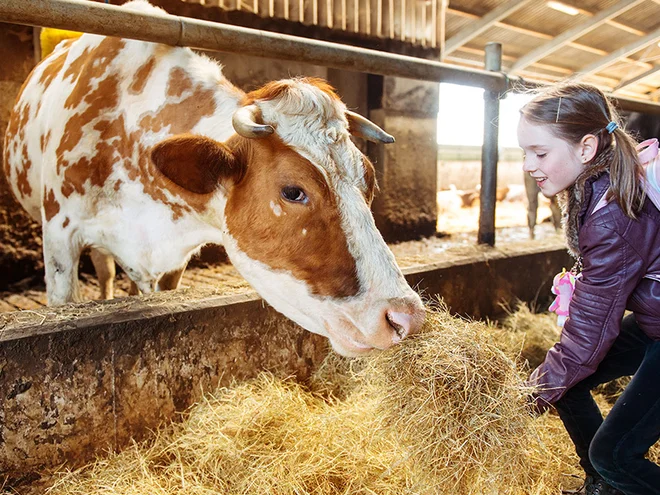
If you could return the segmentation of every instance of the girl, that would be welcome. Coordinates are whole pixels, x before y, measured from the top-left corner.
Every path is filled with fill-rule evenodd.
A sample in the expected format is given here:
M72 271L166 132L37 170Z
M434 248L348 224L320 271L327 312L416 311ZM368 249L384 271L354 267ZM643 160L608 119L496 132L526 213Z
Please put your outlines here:
M534 178L546 197L559 196L563 207L566 238L571 253L577 260L575 272L580 273L560 341L547 354L544 363L531 374L530 382L538 388L534 398L536 407L542 409L551 404L555 406L575 446L586 475L585 485L575 493L643 495L660 494L660 467L644 457L660 435L660 212L644 194L643 169L637 156L636 143L620 126L617 116L606 96L594 86L571 84L551 88L539 94L521 110L518 138L525 155L523 169ZM590 393L595 386L625 375L635 375L604 421ZM623 319L626 308L633 313Z

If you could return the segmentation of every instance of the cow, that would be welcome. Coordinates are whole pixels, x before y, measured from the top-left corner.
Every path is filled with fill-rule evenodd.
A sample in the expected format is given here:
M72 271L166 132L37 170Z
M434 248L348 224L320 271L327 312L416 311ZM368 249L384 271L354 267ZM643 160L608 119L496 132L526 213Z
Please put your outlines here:
M529 236L531 240L535 239L535 227L537 223L537 218L539 201L538 197L540 190L534 178L527 173L524 173L524 183L527 199L527 213ZM548 199L551 212L551 220L556 231L561 230L562 220L562 212L556 197L552 197Z
M4 171L13 192L30 215L41 222L48 302L53 305L79 300L77 268L81 251L88 246L102 286L111 284L115 260L143 293L176 288L190 257L206 243L221 244L240 273L270 305L309 331L326 336L339 355L356 356L392 346L419 329L426 315L420 297L409 287L376 226L370 208L376 187L374 167L351 140L350 134L378 142L393 142L392 137L367 119L349 110L326 81L302 78L275 81L247 94L229 83L217 62L186 48L86 34L77 39L64 41L29 76L13 109L5 139ZM125 8L168 15L144 0L125 3Z
M625 130L628 132L639 141L643 141L652 138L660 138L660 116L651 114L636 112L630 112L626 120Z

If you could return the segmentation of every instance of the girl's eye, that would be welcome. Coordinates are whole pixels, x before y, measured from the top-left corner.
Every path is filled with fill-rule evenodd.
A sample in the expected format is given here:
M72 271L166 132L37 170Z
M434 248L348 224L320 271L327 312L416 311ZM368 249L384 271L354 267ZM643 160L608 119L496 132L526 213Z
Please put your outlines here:
M537 157L540 158L544 158L546 155L546 153L537 153Z
M305 193L301 188L293 186L286 186L282 188L281 193L282 198L286 200L291 202L302 203L306 203L308 199L307 195Z

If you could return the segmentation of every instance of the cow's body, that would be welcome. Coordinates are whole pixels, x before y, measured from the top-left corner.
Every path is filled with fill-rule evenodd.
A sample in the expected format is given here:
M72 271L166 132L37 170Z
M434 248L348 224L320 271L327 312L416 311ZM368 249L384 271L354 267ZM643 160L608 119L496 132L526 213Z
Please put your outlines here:
M224 244L231 261L268 302L308 330L328 336L338 351L349 356L389 346L420 326L424 311L418 296L407 285L374 224L368 205L374 190L373 168L350 140L348 123L371 134L373 123L362 129L329 87L318 81L290 80L272 83L247 96L227 81L216 63L187 49L85 34L79 40L62 43L29 77L15 107L5 140L5 172L16 197L31 215L42 222L49 303L63 303L77 298L77 266L81 249L92 246L97 270L114 257L143 292L150 292L160 278L162 288L175 287L190 256L204 243ZM128 3L128 8L155 9L144 1ZM258 122L243 119L247 108Z

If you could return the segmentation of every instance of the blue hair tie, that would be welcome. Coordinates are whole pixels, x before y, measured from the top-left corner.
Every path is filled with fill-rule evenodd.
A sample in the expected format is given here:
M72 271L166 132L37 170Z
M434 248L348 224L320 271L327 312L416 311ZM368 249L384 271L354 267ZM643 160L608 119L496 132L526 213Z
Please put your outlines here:
M613 121L611 121L606 127L607 132L610 134L611 134L619 127L617 123Z

